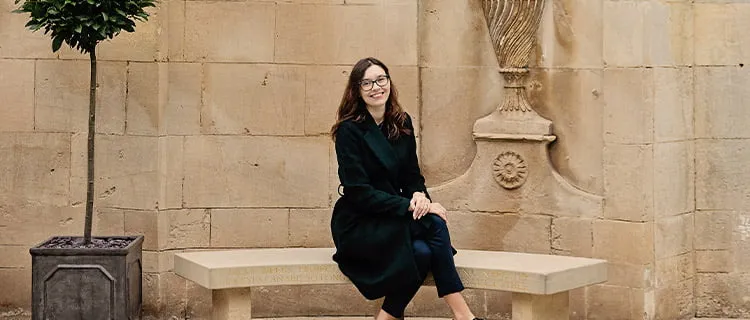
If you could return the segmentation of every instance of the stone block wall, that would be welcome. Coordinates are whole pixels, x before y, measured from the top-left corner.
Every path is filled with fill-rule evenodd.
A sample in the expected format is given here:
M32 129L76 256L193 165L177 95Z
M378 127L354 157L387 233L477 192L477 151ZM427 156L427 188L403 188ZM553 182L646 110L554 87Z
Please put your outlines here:
M537 52L536 81L532 83L532 97L536 98L540 113L553 120L554 131L560 140L550 149L552 160L558 169L578 187L604 196L603 213L592 222L592 256L609 260L610 282L594 286L587 291L586 319L689 319L695 315L694 281L695 277L693 240L695 207L694 198L693 75L693 38L695 5L687 1L550 1L546 12Z
M695 248L697 272L695 286L697 314L702 317L750 317L750 303L746 298L750 293L748 283L750 272L750 235L747 230L750 223L750 172L744 162L750 152L750 130L747 125L750 115L747 85L750 80L750 70L747 65L750 58L750 37L744 32L750 25L750 21L744 18L750 13L750 3L739 1L724 3L709 1L695 4L695 69L694 73L696 182Z
M402 103L420 125L417 129L423 170L431 187L440 186L462 175L471 165L477 150L471 131L475 120L493 111L502 100L502 82L478 0L253 0L237 1L163 0L148 22L100 47L95 234L144 234L144 304L148 318L209 318L210 292L176 276L171 268L174 252L220 248L332 246L328 228L331 206L337 198L336 160L328 132L351 65L360 57L377 56L389 65ZM748 100L749 4L745 1L681 1L549 0L542 21L528 89L534 109L552 121L557 140L549 149L554 168L579 189L605 198L602 211L586 217L568 213L534 214L517 209L500 212L461 210L450 213L455 246L462 248L520 251L604 258L610 261L610 282L573 293L572 319L688 319L692 317L749 317L748 291L750 177L744 165L750 157ZM0 289L0 313L30 306L30 258L27 248L53 235L81 234L84 208L88 58L66 48L53 55L48 38L23 29L26 17L10 13L14 0L0 0L0 177ZM303 315L366 315L379 306L360 297L352 286L261 287L253 291L256 315L263 317ZM465 294L477 314L499 320L508 316L510 294L470 290ZM435 298L435 288L423 288L407 315L448 316L448 308Z

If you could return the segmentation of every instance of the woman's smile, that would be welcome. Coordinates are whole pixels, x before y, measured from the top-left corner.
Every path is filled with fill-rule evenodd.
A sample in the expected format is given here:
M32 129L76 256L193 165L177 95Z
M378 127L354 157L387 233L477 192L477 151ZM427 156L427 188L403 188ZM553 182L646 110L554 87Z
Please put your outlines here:
M380 98L384 96L384 91L381 91L376 93L370 94L370 96L371 98L376 99Z

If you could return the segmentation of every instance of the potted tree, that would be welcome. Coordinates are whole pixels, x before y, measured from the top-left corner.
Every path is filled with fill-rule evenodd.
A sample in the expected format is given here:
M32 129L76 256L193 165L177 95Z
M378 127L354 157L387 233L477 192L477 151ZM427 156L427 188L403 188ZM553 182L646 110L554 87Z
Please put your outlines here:
M42 30L52 38L52 52L57 52L64 43L90 57L90 86L87 163L87 197L83 237L55 236L29 250L32 256L32 319L141 319L142 301L142 280L141 252L143 236L116 236L91 238L94 197L94 148L96 120L97 63L96 54L97 45L104 40L112 39L122 31L133 32L136 21L146 21L149 17L146 8L155 6L155 0L26 0L13 12L30 14L30 19L25 26L34 31Z

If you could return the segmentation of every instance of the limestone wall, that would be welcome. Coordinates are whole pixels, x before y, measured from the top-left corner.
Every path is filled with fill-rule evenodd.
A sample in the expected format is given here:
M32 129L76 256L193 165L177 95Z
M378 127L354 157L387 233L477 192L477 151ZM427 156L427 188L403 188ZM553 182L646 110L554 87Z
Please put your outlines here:
M694 95L695 107L696 202L695 231L696 267L696 303L698 316L750 317L750 302L747 298L750 293L750 235L747 230L750 223L750 172L746 164L750 151L750 130L746 124L750 117L748 86L750 79L750 70L747 65L750 58L750 37L743 31L749 28L750 3L733 1L729 3L710 3L696 4Z
M493 111L502 98L502 84L478 0L257 0L237 1L163 0L148 23L101 46L95 234L144 234L144 304L150 318L207 318L211 293L171 273L171 256L182 250L249 247L331 246L328 228L331 206L336 199L336 163L328 131L351 64L363 56L377 56L389 65L403 105L419 122L420 157L429 185L436 188L458 177L470 167L477 149L470 133L475 120ZM604 197L603 208L587 217L556 213L455 211L450 213L455 245L459 248L523 251L605 258L610 261L610 282L573 293L573 319L682 319L694 317L749 317L748 292L750 177L744 165L750 157L750 132L747 128L748 63L750 2L742 1L681 1L549 0L543 17L529 88L531 102L541 115L551 120L557 140L549 149L553 165L569 181L583 191ZM49 39L24 30L25 16L10 13L14 0L0 1L0 197L0 313L30 306L30 259L27 248L55 234L81 234L85 196L85 159L88 58L66 49L52 55ZM256 316L313 314L358 315L371 313L379 305L362 300L352 286L264 287L253 291ZM469 290L466 295L478 314L499 320L509 314L508 294ZM447 308L434 298L434 289L424 288L410 308L409 315L448 316Z

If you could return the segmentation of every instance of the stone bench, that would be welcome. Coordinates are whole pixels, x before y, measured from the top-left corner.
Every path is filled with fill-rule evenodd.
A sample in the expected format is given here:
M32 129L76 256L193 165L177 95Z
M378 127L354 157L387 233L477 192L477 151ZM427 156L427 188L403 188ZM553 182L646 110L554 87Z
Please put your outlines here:
M339 284L350 283L331 259L334 249L328 248L285 248L281 249L244 249L179 253L175 255L174 266L175 273L204 287L212 290L213 307L211 319L218 320L251 319L250 287L262 286ZM537 320L568 319L569 290L603 282L607 279L606 260L524 253L466 250L459 250L455 258L458 271L466 288L496 290L512 292L512 311L514 320ZM429 277L425 285L435 285Z

